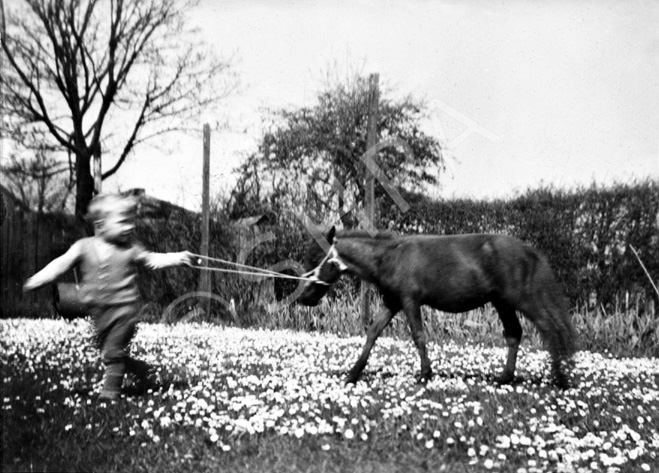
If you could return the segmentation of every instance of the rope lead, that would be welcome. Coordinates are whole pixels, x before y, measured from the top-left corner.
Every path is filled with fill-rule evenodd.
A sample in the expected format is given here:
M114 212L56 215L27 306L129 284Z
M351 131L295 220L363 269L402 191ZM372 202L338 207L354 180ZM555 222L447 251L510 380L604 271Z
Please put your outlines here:
M197 264L201 265L203 259L213 262L216 262L250 269L257 272L242 271L240 270L234 270L223 268L217 268L197 266L192 266L198 269L203 270L229 273L247 275L266 277L273 277L285 279L291 279L307 281L313 281L314 279L303 276L296 276L280 273L266 269L251 266L226 260L196 254L192 254L193 257L197 258Z

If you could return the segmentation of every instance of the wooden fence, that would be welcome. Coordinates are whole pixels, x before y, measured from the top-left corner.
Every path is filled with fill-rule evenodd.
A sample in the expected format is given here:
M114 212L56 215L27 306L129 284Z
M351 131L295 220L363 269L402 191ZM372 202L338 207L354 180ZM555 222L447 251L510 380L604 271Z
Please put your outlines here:
M52 295L52 287L47 287L23 295L22 288L24 281L46 265L54 258L64 253L70 245L84 234L83 226L71 215L47 214L41 215L5 205L1 228L2 233L1 246L1 268L2 272L0 318L47 316L53 314ZM73 281L73 272L62 279Z

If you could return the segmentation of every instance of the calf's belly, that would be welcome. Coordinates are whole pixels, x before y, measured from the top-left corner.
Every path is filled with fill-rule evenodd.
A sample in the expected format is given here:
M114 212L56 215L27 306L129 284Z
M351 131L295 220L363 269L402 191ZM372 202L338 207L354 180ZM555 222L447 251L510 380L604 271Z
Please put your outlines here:
M458 292L448 294L433 294L423 300L423 304L445 312L456 313L464 312L481 307L492 300L489 295L477 293L475 294L470 294Z

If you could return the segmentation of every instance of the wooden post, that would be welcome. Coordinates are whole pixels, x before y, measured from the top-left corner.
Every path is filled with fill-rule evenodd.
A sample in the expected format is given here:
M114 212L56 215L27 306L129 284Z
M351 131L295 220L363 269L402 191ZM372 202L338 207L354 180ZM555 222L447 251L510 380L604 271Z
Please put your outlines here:
M374 149L377 143L377 128L378 114L379 92L379 74L371 74L369 77L369 113L368 120L367 149L366 153ZM367 168L365 186L366 190L365 195L365 209L366 217L373 229L375 228L374 205L374 176ZM365 331L370 324L372 319L371 312L370 298L368 295L368 283L362 281L360 287L362 322Z
M208 256L209 250L209 207L210 157L210 126L206 123L203 128L203 165L202 188L202 216L201 243L200 254L204 256ZM200 274L199 291L207 294L211 294L211 281L209 271L202 270ZM210 297L206 297L202 306L207 318L210 314ZM208 266L208 260L204 259L203 264L204 268Z
M102 190L102 170L101 161L100 144L99 146L99 150L94 152L93 156L94 176L94 189L96 194L100 194Z

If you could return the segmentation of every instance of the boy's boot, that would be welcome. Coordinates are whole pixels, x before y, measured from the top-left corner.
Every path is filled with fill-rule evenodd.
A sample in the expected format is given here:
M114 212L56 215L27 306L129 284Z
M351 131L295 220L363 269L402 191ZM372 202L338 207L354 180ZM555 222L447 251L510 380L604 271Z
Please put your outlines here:
M128 356L126 359L126 372L133 376L136 381L136 391L143 393L151 389L155 389L158 387L153 375L154 370L152 366L145 362Z
M124 367L123 363L114 363L106 365L105 379L103 387L98 399L100 401L113 401L119 399L124 375Z

